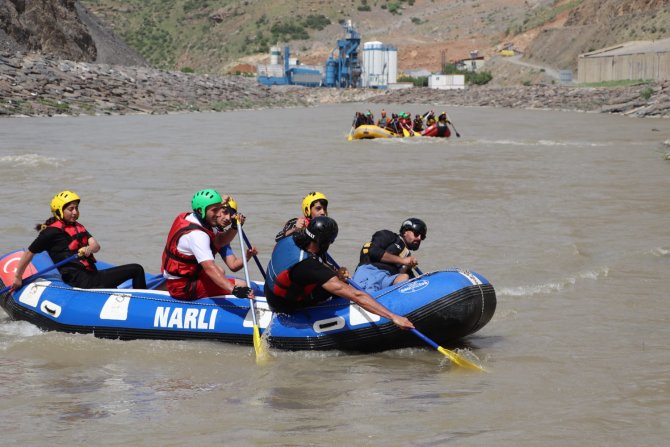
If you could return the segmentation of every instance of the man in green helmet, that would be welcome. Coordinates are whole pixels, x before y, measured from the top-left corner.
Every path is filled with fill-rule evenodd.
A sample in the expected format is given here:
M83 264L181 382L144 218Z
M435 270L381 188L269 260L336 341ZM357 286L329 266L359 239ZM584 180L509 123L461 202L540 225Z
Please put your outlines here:
M167 280L167 288L172 296L179 299L194 300L199 298L232 294L240 298L254 298L253 292L243 280L225 277L225 270L214 262L214 256L221 247L231 242L237 233L236 225L220 232L219 227L227 225L224 215L226 204L230 199L227 195L224 199L215 189L204 189L195 193L191 203L193 212L185 212L178 215L169 232L162 260L162 274Z

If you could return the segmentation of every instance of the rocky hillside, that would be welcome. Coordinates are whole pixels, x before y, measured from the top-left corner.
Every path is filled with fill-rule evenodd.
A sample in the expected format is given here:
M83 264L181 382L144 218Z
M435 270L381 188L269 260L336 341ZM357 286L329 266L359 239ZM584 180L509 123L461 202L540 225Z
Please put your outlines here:
M36 52L55 58L77 61L130 65L147 65L142 57L111 32L100 25L96 19L77 0L0 0L0 52Z
M1 46L6 50L35 51L73 60L94 61L97 55L95 46L92 38L86 27L78 17L74 0L43 0L39 1L5 0L0 0Z
M467 0L343 0L336 2L312 0L0 0L0 50L34 51L65 59L127 65L144 65L146 61L155 68L193 70L200 73L223 74L247 64L267 63L269 46L289 44L293 54L306 64L323 64L343 34L342 23L351 18L364 41L378 40L398 47L400 70L425 68L437 72L443 63L467 57L472 49L490 57L506 44L524 53L523 60L559 69L576 67L577 54L625 41L670 37L670 0L479 0L475 2ZM515 78L510 72L525 70L498 63L490 66L504 77Z
M525 53L524 59L558 68L576 68L576 57L579 53L629 40L656 39L670 37L670 0L479 0L475 2L468 0L342 0L334 3L321 0L81 0L90 10L156 67L181 69L187 67L199 72L224 73L243 63L267 63L269 46L289 44L293 54L306 64L322 64L343 36L342 22L352 19L364 41L378 40L399 47L399 70L422 68L437 71L444 62L467 57L472 49L483 55L492 55L506 43Z

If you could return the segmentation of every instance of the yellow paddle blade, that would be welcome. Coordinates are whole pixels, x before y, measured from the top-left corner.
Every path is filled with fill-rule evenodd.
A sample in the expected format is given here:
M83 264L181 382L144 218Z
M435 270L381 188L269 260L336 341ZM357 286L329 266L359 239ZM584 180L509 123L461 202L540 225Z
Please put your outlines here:
M486 370L482 367L460 356L454 352L442 347L438 347L438 351L440 352L450 359L451 361L459 366L479 371L486 372Z
M270 359L269 354L261 338L259 328L256 324L253 328L253 342L254 348L256 355L256 363L260 365L261 364L265 364Z
M409 131L407 129L403 128L403 133L404 137L409 137L410 135Z
M352 141L353 139L353 138L352 134L349 134L347 138L348 141Z

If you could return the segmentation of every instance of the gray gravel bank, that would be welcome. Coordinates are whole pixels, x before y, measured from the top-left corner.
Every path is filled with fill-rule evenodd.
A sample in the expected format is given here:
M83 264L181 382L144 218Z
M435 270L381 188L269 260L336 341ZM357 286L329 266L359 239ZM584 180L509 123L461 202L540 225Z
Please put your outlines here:
M62 114L67 115L93 115L138 113L157 114L188 111L216 111L251 108L296 106L306 104L299 97L259 86L255 79L236 76L210 76L161 71L143 67L131 67L48 59L38 54L0 54L0 115L49 116Z
M473 86L465 90L437 90L425 88L386 91L362 89L341 89L282 87L269 88L259 85L255 79L236 76L213 76L161 71L143 67L133 67L55 60L36 54L0 53L0 115L11 116L92 115L140 113L155 114L191 111L221 111L225 110L304 106L326 103L368 102L373 103L477 106L585 111L623 114L641 117L670 117L670 81L613 88L586 88L557 85L543 85L508 87Z

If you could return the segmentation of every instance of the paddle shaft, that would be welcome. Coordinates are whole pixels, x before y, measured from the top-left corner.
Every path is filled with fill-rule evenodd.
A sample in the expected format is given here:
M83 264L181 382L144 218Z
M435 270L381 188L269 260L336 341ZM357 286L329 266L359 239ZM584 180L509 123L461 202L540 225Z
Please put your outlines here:
M350 141L353 139L352 136L355 129L355 125L357 118L355 115L353 120L351 128L348 137L346 138Z
M266 274L256 254L253 257L257 266L264 279L266 279ZM252 246L248 238L245 233L241 232L240 232L245 242L247 247L251 250Z
M73 254L67 258L44 269L22 280L24 286L43 274L55 269L74 260L80 256L77 254ZM0 292L0 295L12 289L12 285L4 287Z
M457 130L455 126L447 114L447 119L451 125L457 137L460 138L461 136Z
M414 328L409 330L426 343L432 347L437 350L439 350L440 346L435 342L416 329Z
M243 239L244 239L244 233L242 227L241 222L238 221L238 229L240 245L241 250L246 283L247 283L247 287L251 287L251 283L249 275ZM250 304L253 324L256 329L258 326L256 315L255 304L254 299L250 298L249 300Z

